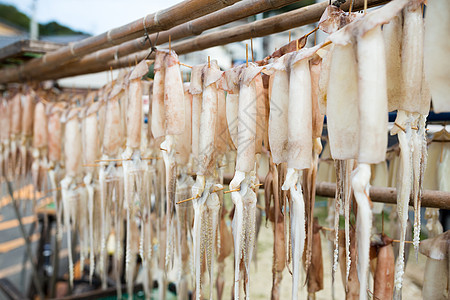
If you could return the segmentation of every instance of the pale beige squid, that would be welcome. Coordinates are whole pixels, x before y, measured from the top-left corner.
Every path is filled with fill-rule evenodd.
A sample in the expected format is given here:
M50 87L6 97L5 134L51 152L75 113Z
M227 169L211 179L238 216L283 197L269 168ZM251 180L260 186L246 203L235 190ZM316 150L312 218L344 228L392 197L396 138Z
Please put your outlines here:
M65 125L64 134L64 153L66 172L65 176L60 183L62 190L62 198L64 221L65 228L67 233L68 247L69 271L69 282L71 286L73 285L74 273L74 269L72 247L72 233L73 229L77 229L78 224L79 210L81 194L78 186L81 182L82 166L82 140L78 108L69 108L66 112L64 118ZM39 107L39 102L35 110L38 111ZM34 126L38 126L37 121Z

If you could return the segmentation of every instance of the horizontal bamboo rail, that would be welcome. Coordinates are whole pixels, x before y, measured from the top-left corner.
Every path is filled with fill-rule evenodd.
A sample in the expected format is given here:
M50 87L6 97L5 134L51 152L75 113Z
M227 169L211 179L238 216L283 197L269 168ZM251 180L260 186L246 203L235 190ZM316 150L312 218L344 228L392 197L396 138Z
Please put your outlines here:
M433 190L423 190L422 195L421 207L427 207L443 209L450 209L450 192L446 192ZM386 187L382 187L370 186L369 194L371 201L392 204L397 204L397 193L395 188ZM335 197L336 185L335 183L325 182L316 182L316 195L324 197L333 198ZM233 178L233 174L224 174L224 184L229 184L232 178ZM264 182L264 178L259 177L259 182ZM413 202L411 201L409 206L413 206Z
M437 191L433 190L423 190L422 196L421 207L427 207L445 209L450 209L450 192ZM391 204L397 204L397 193L395 188L385 187L381 187L371 186L369 192L369 196L373 202L379 202ZM335 198L336 184L327 182L318 182L316 185L316 195L326 197ZM413 202L410 200L410 206L413 206Z
M46 54L43 57L34 59L27 63L18 67L6 69L0 71L0 83L17 82L27 78L35 78L41 74L52 69L55 65L60 67L67 62L80 59L82 56L137 38L143 35L145 31L150 34L169 29L175 26L208 14L238 2L240 0L186 0L169 8L153 13L123 26L112 29L102 34L84 39L78 42L72 43L57 50Z
M175 43L172 43L171 48L179 54L184 54L234 42L245 40L251 38L259 37L288 30L297 27L317 22L320 18L327 6L329 2L322 2L304 7L272 17L227 29L217 31ZM71 69L68 68L52 74L43 75L42 79L55 79L65 77L97 72L107 70L111 67L116 68L126 67L135 62L143 59L148 56L149 51L145 50L137 53L120 58L116 60L114 59L106 63L85 65ZM368 0L368 7L375 7L389 2L389 0ZM360 10L364 8L364 0L354 0L353 11ZM350 0L340 7L348 12Z
M215 12L177 26L169 30L149 35L149 37L153 46L160 45L168 42L170 35L171 42L192 36L199 35L206 30L213 28L257 14L270 10L277 9L299 1L300 0L280 0L276 1L258 0L244 0ZM97 51L97 52L86 55L78 61L64 65L69 70L75 70L83 67L92 69L95 66L100 67L105 65L109 61L140 51L148 49L150 44L145 36L124 43L120 45ZM53 70L59 69L59 66L55 66Z

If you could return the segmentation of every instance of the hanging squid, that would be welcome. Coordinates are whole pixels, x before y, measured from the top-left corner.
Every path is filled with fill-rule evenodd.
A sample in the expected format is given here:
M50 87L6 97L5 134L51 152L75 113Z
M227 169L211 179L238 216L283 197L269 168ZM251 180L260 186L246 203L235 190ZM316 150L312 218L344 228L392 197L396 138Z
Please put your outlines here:
M190 83L184 83L184 112L185 124L183 132L175 137L175 143L176 161L178 174L176 192L176 201L178 201L189 198L194 179L188 175L188 170L191 153L191 138L192 130L191 126L192 110L192 96L189 91ZM190 270L189 262L190 254L190 245L188 239L190 233L192 213L192 202L188 202L175 205L176 217L176 251L179 264L177 283L177 296L181 299L188 299L188 277Z
M22 95L20 91L14 95L10 101L11 110L10 141L11 145L10 164L9 169L11 178L18 179L18 175L21 169L20 143L20 138L22 131Z
M47 123L46 108L44 102L38 102L35 109L34 114L33 144L33 156L32 173L33 183L36 189L40 191L44 188L45 180L45 170L47 167L48 136L47 127Z
M22 115L22 129L20 146L21 160L21 168L20 173L22 178L26 177L30 170L31 166L31 155L30 151L32 142L33 127L35 99L34 91L30 88L28 88L24 96Z
M376 264L374 274L374 282L373 295L374 299L386 299L388 300L393 298L394 284L395 265L394 252L392 245L392 239L387 236L383 234L376 235L372 236L371 246L374 246L376 257Z
M334 227L336 234L334 245L333 273L337 271L338 257L338 239L337 235L339 223L339 212L343 203L345 222L345 233L347 265L346 270L346 283L348 278L351 263L350 256L350 249L349 230L351 185L350 178L350 174L353 170L353 164L358 155L359 135L358 126L354 125L359 123L357 72L357 68L356 55L352 44L345 45L335 45L331 55L330 78L327 93L327 125L331 156L336 162L337 167L336 172L338 180L338 191L335 204L336 205L334 221Z
M1 142L1 158L0 162L2 174L1 175L3 178L8 179L9 172L8 171L8 166L10 151L10 120L11 116L10 111L10 107L6 99L2 97L0 105L1 118L0 122L1 128L0 134Z
M108 96L108 100L105 105L105 119L104 132L102 140L102 154L99 173L100 197L100 213L101 217L100 238L100 253L98 262L100 273L104 288L106 285L106 244L109 233L111 221L113 221L116 240L114 262L114 271L116 278L117 289L119 296L121 295L120 272L122 264L123 252L122 242L123 230L123 209L124 205L123 186L123 173L114 160L118 158L122 146L124 142L124 138L122 134L121 113L119 98L123 92L122 87L121 76L116 81L114 86ZM110 211L114 212L114 220L111 220Z
M97 113L100 107L103 103L97 101L86 107L82 121L83 156L83 160L86 165L88 165L85 169L85 175L83 179L87 192L88 199L87 206L89 230L89 263L90 269L89 276L91 281L95 268L95 255L96 243L94 243L94 237L97 227L94 223L98 216L100 211L95 199L98 199L99 190L97 180L97 172L95 167L89 166L99 159L100 153L100 147L98 127L98 120Z
M331 40L336 44L344 45L356 43L356 55L358 63L358 91L359 131L358 166L352 174L352 186L358 207L357 219L358 271L360 282L360 299L367 299L367 281L369 262L370 237L372 222L371 202L369 196L369 184L371 175L370 164L375 164L385 160L387 141L387 120L388 104L386 70L386 61L383 36L380 25L387 23L397 15L409 1L403 0L397 0L356 20L330 36Z
M260 72L261 68L249 63L249 66L243 70L240 76L238 120L238 132L236 168L235 174L230 184L230 190L237 190L230 195L235 206L235 210L232 224L233 236L235 248L235 274L234 295L237 300L240 296L240 286L241 274L244 274L244 289L247 300L249 297L249 270L254 248L255 238L256 204L255 183L255 156L257 97L255 78Z
M164 60L165 77L164 82L164 101L165 139L161 146L162 154L166 170L166 234L167 238L166 243L166 268L171 269L173 265L174 253L174 242L175 224L172 220L175 208L175 204L177 176L177 170L176 149L177 145L176 136L182 134L185 128L185 109L184 90L180 70L178 56L173 52L162 52L161 54L165 55ZM186 152L184 155L188 155Z
M194 270L196 286L195 290L196 292L195 298L200 300L202 293L202 287L201 283L202 271L202 263L206 260L209 267L210 275L210 297L212 297L213 267L212 263L214 251L214 245L215 241L211 240L212 237L204 237L205 231L209 232L215 236L219 220L219 214L220 206L219 199L215 192L216 186L214 176L214 169L216 162L215 142L216 128L218 120L217 112L218 108L218 90L216 84L222 75L216 61L212 60L209 66L204 65L202 79L202 99L198 145L198 155L197 174L196 181L192 188L192 194L196 199L193 200L194 213L193 238L193 252ZM194 73L192 77L192 83L196 82L199 75ZM194 112L193 119L198 117L194 114L198 112Z
M424 32L421 1L413 1L403 9L403 17L395 17L387 27L385 38L387 50L388 66L390 62L396 65L401 62L400 70L390 67L387 74L388 78L395 78L401 84L397 86L388 86L388 93L390 109L398 109L397 116L391 134L398 134L401 157L401 164L400 179L397 183L399 191L397 199L398 205L398 214L401 226L399 252L396 270L396 293L400 294L404 267L404 245L410 195L412 195L414 206L414 247L417 253L419 244L421 188L426 160L426 148L425 121L429 111L431 97L423 74L423 40ZM403 18L403 28L401 22Z
M138 227L138 219L136 218L139 211L141 198L144 193L143 175L146 162L141 160L141 139L143 119L143 111L141 78L148 72L148 62L144 59L134 68L127 79L128 83L126 93L126 147L121 156L123 160L124 184L124 199L127 209L126 249L125 258L125 270L128 294L131 294L134 286L134 276L138 251L137 247L138 243L139 235L133 231L133 227Z
M450 231L447 231L435 237L420 242L419 251L427 257L424 274L424 280L422 292L423 299L428 300L441 300L448 299L450 286L450 275L449 277L450 268L449 257Z
M70 285L73 286L74 271L72 247L72 230L77 228L79 221L78 217L80 217L79 211L81 194L78 185L80 182L82 155L82 140L80 124L78 116L79 110L76 108L69 108L64 119L65 123L64 140L64 154L66 170L66 176L61 180L62 196L62 200L64 215L64 223L67 232L69 269L69 275ZM38 112L40 103L38 103L36 107L36 112ZM35 122L35 127L39 126L39 122Z

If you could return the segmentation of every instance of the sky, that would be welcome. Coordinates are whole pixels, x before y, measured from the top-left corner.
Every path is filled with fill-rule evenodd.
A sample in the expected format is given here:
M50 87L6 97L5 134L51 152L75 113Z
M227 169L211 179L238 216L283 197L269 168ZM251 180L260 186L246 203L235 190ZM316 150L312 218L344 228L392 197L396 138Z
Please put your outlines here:
M110 29L121 26L145 16L146 15L171 6L183 0L35 0L37 4L36 18L39 23L47 23L52 21L56 21L61 24L69 27L74 30L81 31L91 34L96 35L100 34ZM30 16L32 9L33 0L0 0L1 3L14 5L19 10Z

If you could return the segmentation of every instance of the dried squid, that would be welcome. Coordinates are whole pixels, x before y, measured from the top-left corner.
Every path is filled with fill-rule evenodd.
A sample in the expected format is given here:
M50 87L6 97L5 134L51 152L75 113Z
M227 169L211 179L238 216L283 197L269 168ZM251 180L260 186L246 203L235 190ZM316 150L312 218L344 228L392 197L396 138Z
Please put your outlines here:
M192 194L196 199L193 200L194 213L193 238L193 252L194 270L196 286L195 290L196 292L195 298L200 300L202 293L201 277L202 269L202 264L206 259L209 266L210 276L210 297L212 297L212 262L214 251L214 245L213 236L204 236L210 233L215 236L219 220L219 214L220 205L218 197L215 191L214 175L213 171L216 163L215 143L216 125L218 121L217 111L218 109L218 90L216 84L222 75L216 61L212 60L209 66L205 66L202 70L202 100L199 131L198 148L197 174L196 181L192 188ZM193 118L198 117L194 113Z
M40 191L44 188L45 176L45 170L47 167L48 135L47 128L47 123L46 108L44 102L38 102L35 109L34 114L33 144L33 158L32 171L33 183L36 189Z
M117 166L117 162L111 160L117 159L124 141L121 125L121 109L119 101L119 97L123 92L120 76L109 94L107 104L106 102L104 133L102 140L102 160L99 172L101 229L100 227L100 255L98 263L101 277L104 287L106 283L106 244L109 233L111 221L110 211L114 211L114 229L116 238L114 266L114 271L116 278L117 289L120 297L121 287L119 273L122 262L123 254L122 246L123 224L123 176L121 170Z
M81 129L78 115L79 111L77 108L70 108L66 113L64 120L65 121L64 142L64 154L66 170L66 174L60 184L62 189L62 199L64 215L64 222L67 232L69 267L69 275L70 285L73 286L74 271L72 247L72 228L77 228L78 222L81 194L78 185L81 181L82 143ZM38 103L36 109L38 112L40 103ZM35 125L37 128L38 124L36 121Z
M137 214L139 210L141 198L144 194L144 190L143 175L146 162L141 161L141 139L143 119L142 90L141 79L148 71L148 62L144 59L133 69L128 78L126 113L126 148L121 155L123 160L124 184L124 200L127 207L127 225L125 263L125 270L128 294L132 294L134 283L133 277L136 265L136 257L138 253L137 245L139 236L131 229L138 226Z
M96 102L88 106L87 106L83 116L82 125L83 153L83 160L86 165L92 164L99 159L100 154L99 147L100 149L97 113L100 107L104 103L100 102ZM96 243L94 243L94 233L97 232L93 229L98 227L94 223L100 211L95 199L98 199L99 189L97 180L97 172L95 168L87 166L85 170L85 174L83 181L86 187L88 199L86 210L88 212L89 236L89 262L90 270L89 275L91 281L95 268L95 255Z
M24 96L22 115L22 130L20 146L21 160L21 168L20 173L23 178L29 173L31 165L30 161L31 153L29 152L31 148L32 141L34 113L35 100L35 96L34 91L30 88L28 88Z
M433 238L422 241L419 248L420 252L427 257L424 274L424 280L422 292L423 299L429 300L434 299L439 300L448 299L449 295L449 285L450 281L449 272L449 255L450 231L447 231Z

